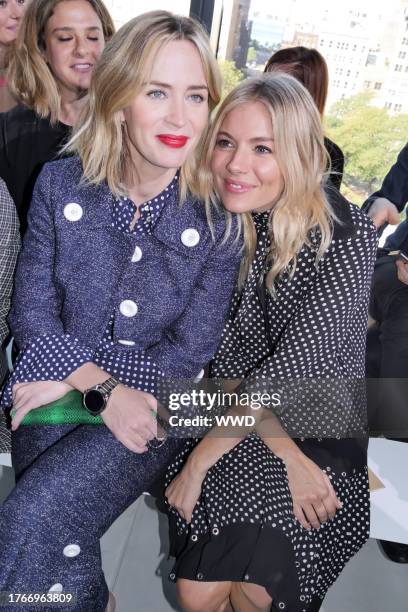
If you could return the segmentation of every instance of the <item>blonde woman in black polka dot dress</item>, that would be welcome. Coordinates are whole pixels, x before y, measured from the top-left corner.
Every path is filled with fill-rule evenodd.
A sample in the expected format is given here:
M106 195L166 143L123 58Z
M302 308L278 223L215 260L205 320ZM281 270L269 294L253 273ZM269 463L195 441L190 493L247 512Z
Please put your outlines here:
M235 380L241 400L230 410L234 414L256 414L256 425L252 429L215 427L201 441L189 440L168 471L166 495L169 506L171 545L176 561L169 578L176 581L181 605L186 612L313 612L320 609L324 596L350 558L359 550L369 536L369 500L363 386L368 294L376 248L376 233L371 221L339 194L331 193L324 183L325 154L319 114L306 90L290 76L268 75L243 82L223 102L206 143L207 162L214 178L208 197L217 197L231 213L241 213L246 241L240 280L220 346L212 364L212 376ZM249 410L243 397L274 391L276 400L272 407L263 397L263 410Z

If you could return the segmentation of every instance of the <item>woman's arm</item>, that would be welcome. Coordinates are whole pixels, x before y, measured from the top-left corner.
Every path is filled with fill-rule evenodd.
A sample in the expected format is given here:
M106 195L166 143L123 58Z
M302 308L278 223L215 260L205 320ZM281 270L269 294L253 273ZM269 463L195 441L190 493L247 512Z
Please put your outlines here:
M400 152L396 162L391 168L385 177L380 190L371 195L363 204L363 209L373 221L377 228L379 228L388 223L393 225L399 223L399 213L403 210L408 198L408 143Z
M367 300L376 248L376 236L372 227L361 229L354 240L342 243L328 252L314 284L288 324L275 349L240 387L240 392L259 393L259 387L266 391L280 379L282 383L305 379L312 376L317 377L337 354L337 349L349 331L350 317ZM330 517L340 504L326 475L303 454L286 432L286 422L292 432L304 415L298 413L288 404L280 407L279 421L271 410L264 410L262 420L258 419L257 430L272 451L285 462L294 503L294 512L303 525L316 526L318 522ZM186 477L201 483L208 469L226 452L233 448L242 438L245 432L235 430L236 435L225 439L219 430L207 435L192 452L186 464ZM181 507L184 513L191 517L193 499L188 499L187 510L183 510L183 489L187 482L182 473L170 486L167 492L170 505ZM331 412L329 393L324 401L325 417ZM321 423L311 423L311 430L320 431ZM334 434L329 432L328 437Z
M238 269L242 255L240 241L234 243L234 228L231 237L224 245L220 237L215 243L208 255L207 261L191 294L190 300L181 316L166 331L165 336L158 344L147 351L159 368L173 378L181 379L194 377L213 357L218 345L227 316L228 310L238 274Z
M110 375L93 363L93 349L82 344L80 339L65 334L61 314L63 296L58 289L54 274L54 263L57 249L53 214L54 187L50 168L46 165L41 173L34 190L33 200L29 212L29 224L17 270L10 321L12 331L21 350L12 380L13 388L13 398L9 384L2 402L10 403L13 399L16 413L13 419L13 429L17 428L28 411L63 396L71 387L83 391L108 379ZM141 452L147 451L146 442L156 434L156 422L153 415L156 403L151 395L119 385L113 392L107 407L102 416L106 424L120 441L132 451Z
M268 411L259 412L242 406L231 410L228 414L241 416L258 414L256 428L257 432L274 454L284 462L288 476L288 482L293 501L293 513L305 529L319 528L321 524L334 516L336 512L342 505L335 493L329 478L319 467L304 454L282 428L278 420ZM166 496L169 504L176 509L187 522L191 522L193 512L200 494L203 481L209 469L226 453L232 450L253 429L244 426L235 428L217 427L211 430L191 452L182 470L166 489Z

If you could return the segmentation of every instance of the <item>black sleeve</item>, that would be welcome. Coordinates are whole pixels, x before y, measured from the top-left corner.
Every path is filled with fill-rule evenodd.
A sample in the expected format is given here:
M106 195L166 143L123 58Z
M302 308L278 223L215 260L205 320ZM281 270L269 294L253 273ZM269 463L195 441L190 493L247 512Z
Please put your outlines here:
M380 189L369 197L363 204L363 210L367 212L374 200L380 197L384 197L393 203L401 213L408 200L408 144L406 144L399 154L396 162L391 168L386 176Z
M281 335L274 349L240 386L240 391L252 396L256 393L277 392L280 398L280 406L273 411L278 415L285 430L293 437L333 437L348 431L364 418L364 410L360 413L360 403L354 401L355 394L361 392L359 379L347 376L348 369L343 367L338 350L346 340L356 316L366 311L377 244L377 238L374 226L368 224L359 228L355 237L350 240L339 240L332 244L320 263L315 281L297 308ZM365 341L360 329L353 341L360 347ZM344 372L344 378L332 375L333 372Z

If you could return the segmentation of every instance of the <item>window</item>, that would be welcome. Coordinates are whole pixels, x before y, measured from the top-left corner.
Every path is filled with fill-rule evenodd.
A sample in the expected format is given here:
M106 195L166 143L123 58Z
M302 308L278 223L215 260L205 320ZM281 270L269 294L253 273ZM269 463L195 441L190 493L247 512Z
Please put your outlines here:
M117 29L132 18L138 15L151 10L162 9L168 10L168 3L164 0L138 0L138 2L134 2L133 0L107 0L106 3L107 7L111 14ZM172 0L171 10L176 13L186 15L190 15L190 8L191 0Z

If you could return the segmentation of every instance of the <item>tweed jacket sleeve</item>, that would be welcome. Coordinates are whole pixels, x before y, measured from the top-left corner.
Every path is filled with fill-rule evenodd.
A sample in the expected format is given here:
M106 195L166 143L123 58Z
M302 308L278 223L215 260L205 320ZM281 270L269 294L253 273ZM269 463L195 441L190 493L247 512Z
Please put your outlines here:
M48 198L50 175L45 172L43 177L37 181L29 214L30 227L25 236L15 278L15 284L9 320L12 332L23 357L23 367L20 372L20 379L24 381L24 370L29 367L50 369L51 364L50 353L59 358L58 376L49 376L45 378L64 379L74 370L92 359L93 351L80 343L78 339L65 333L60 314L61 310L61 294L57 292L53 271L53 264L55 256L55 241L50 198ZM41 285L41 291L37 290Z
M181 317L168 330L160 343L148 351L161 370L176 378L191 377L191 372L198 374L200 370L213 356L225 323L232 293L236 281L239 258L237 246L229 244L229 247L224 245L215 245L202 272L200 281L196 286L189 303Z
M15 206L4 182L0 178L0 339L2 345L8 334L8 328L6 320L10 306L10 300L13 284L14 272L20 245L19 224Z

